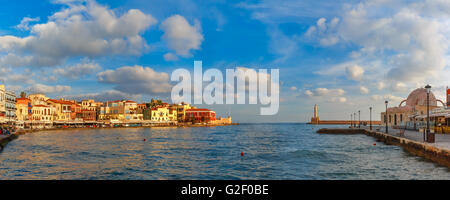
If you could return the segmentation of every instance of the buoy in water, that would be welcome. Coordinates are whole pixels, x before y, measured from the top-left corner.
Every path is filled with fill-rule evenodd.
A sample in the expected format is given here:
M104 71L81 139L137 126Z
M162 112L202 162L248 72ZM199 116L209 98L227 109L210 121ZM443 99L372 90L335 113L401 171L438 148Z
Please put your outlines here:
M374 143L373 146L376 146L376 143Z
M244 156L244 154L245 153L241 152L241 156Z
M144 143L146 140L147 139L143 139Z

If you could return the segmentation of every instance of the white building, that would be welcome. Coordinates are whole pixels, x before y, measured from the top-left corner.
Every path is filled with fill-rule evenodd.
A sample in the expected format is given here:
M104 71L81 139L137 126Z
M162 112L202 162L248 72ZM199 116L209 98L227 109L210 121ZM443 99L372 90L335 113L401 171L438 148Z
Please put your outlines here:
M5 120L15 122L17 117L16 116L16 96L15 92L11 91L5 91Z

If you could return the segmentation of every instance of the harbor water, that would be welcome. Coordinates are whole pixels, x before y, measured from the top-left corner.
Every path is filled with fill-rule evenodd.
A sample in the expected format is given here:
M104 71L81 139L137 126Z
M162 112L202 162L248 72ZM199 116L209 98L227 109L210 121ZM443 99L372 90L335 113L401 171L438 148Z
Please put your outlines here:
M174 128L127 128L105 129L79 129L35 132L26 134L9 143L0 154L0 179L148 179L152 180L167 179L277 179L425 179L450 179L450 170L447 168L408 153L400 147L376 142L374 138L364 135L327 135L315 133L320 128L340 126L334 125L330 126L286 123L287 124L244 124L233 126Z

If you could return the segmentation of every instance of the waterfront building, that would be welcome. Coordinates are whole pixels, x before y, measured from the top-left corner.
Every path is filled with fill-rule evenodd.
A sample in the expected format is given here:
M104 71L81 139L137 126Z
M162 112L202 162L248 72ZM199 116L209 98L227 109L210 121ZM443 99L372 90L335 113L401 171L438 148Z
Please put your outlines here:
M186 120L185 115L187 110L193 108L189 105L191 104L186 104L183 102L179 104L173 104L169 107L176 110L177 114L177 121L180 122L185 122Z
M419 126L424 126L424 120L423 116L427 115L427 93L425 88L418 88L411 92L405 100L401 101L399 105L395 107L390 107L387 109L388 115L384 112L381 113L381 119L383 124L386 125L386 123L390 126L407 127L415 129ZM438 103L445 107L445 103L440 100L436 99L435 95L430 91L429 98L429 103L430 111L434 109L439 108Z
M186 110L185 115L185 121L195 123L209 123L215 121L215 112L208 109L191 109L193 108Z
M15 122L16 120L16 95L14 91L5 91L5 120L8 122Z
M5 96L5 87L2 83L0 86L0 123L4 123L5 121L6 112L5 103L6 103Z
M72 103L71 110L71 116L70 118L71 120L80 121L82 120L82 108L80 104L78 104L74 101L69 101Z
M151 116L150 120L160 122L166 122L170 121L169 118L169 109L166 107L154 107L156 108L151 108L151 113L150 111Z
M142 113L138 113L137 103L133 101L129 100L127 101L120 100L116 101L106 102L105 105L101 106L99 112L98 119L101 120L143 120L143 115Z
M169 121L177 121L177 109L172 108L168 107L167 107L169 111L168 115Z
M37 94L32 94L28 96L28 100L29 99L31 100L31 104L32 106L37 105L46 105L48 104L47 101L49 98L45 96L46 95L39 93L35 93Z
M16 101L16 112L17 120L20 121L26 121L31 119L32 111L32 109L31 100L27 98L17 98Z
M71 115L72 117L72 110L73 102L68 101L64 100L49 99L46 101L48 104L48 105L55 108L55 113L54 111L55 118L54 116L53 120L58 121L68 121L72 120Z
M53 122L55 113L55 108L51 106L41 105L36 105L32 107L32 114L31 119L34 123L36 121L47 122Z
M97 112L94 110L88 110L86 109L81 111L82 115L82 117L81 117L83 121L96 121L97 119Z
M231 116L227 116L229 117L219 117L215 120L214 120L209 123L216 124L232 124L232 120Z
M97 108L100 102L95 102L95 101L91 99L89 100L82 100L81 103L81 109L84 110L88 110L97 111Z

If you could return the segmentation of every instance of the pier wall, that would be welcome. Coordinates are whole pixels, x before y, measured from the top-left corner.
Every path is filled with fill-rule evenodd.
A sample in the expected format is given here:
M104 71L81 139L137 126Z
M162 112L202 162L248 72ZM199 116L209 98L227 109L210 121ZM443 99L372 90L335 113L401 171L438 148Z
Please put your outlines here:
M326 134L365 134L373 137L377 139L377 141L383 142L388 145L394 145L401 146L405 150L409 152L414 155L422 157L450 168L450 150L442 148L437 147L430 144L409 139L395 136L380 132L367 130L363 129L321 129L317 131L317 133Z

